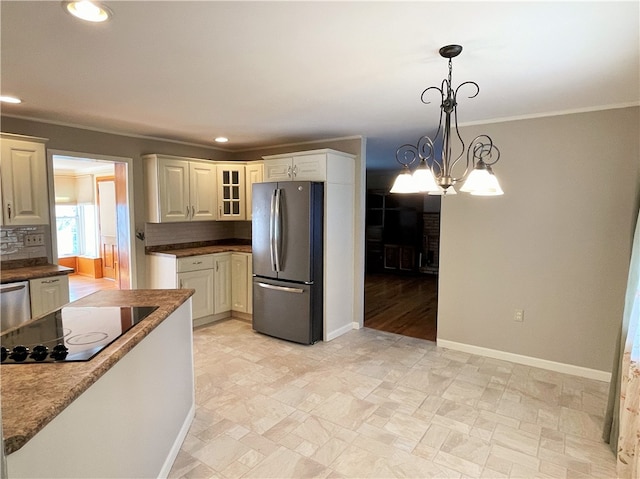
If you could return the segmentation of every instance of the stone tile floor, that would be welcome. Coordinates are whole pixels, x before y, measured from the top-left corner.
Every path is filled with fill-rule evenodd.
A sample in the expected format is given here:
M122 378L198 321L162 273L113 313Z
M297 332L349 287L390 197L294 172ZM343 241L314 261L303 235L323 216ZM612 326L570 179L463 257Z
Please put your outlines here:
M170 474L169 478L362 478L366 477L457 478L615 478L615 457L600 437L609 384L436 347L435 343L365 328L350 332L330 342L304 346L282 341L253 332L248 322L231 319L194 330L194 339L197 413Z

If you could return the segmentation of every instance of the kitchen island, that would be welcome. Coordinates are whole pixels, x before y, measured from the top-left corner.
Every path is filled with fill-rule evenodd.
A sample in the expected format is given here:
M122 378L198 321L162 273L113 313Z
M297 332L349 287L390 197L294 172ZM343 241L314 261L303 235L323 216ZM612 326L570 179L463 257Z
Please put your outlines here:
M130 290L126 291L100 291L69 305L81 307L157 306L156 310L87 362L20 364L2 364L2 421L8 477L162 477L167 475L189 427L195 410L194 395L191 305L192 290Z

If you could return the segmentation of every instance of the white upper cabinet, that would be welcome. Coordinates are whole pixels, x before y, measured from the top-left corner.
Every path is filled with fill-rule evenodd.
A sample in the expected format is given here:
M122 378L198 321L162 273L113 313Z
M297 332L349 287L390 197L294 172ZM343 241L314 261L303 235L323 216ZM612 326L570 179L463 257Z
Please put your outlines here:
M1 140L0 171L0 181L2 201L2 225L36 225L49 223L48 196L46 170L46 157L44 139L25 137L18 135L2 134Z
M210 162L155 154L143 156L145 168L145 178L147 190L147 221L157 223L167 222L204 221L216 219L215 208L215 178L216 168L214 163Z
M281 181L314 181L353 184L354 180L353 155L348 154L329 149L324 149L278 155L264 156L264 182Z
M218 212L216 220L246 220L245 192L245 167L244 163L240 164L217 164L217 190Z
M216 175L215 165L209 162L189 162L190 192L191 220L195 221L210 220L215 219L215 173Z

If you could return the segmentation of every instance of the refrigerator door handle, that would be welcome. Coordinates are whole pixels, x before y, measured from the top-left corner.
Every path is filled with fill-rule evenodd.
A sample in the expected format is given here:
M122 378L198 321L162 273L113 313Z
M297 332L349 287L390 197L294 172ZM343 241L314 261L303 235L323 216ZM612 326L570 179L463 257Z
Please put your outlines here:
M299 288L286 287L273 285L261 282L257 282L256 284L261 287L266 289L270 289L280 291L300 294L304 293L304 290Z
M275 191L275 206L274 229L274 235L273 239L275 262L275 271L280 273L281 269L280 265L281 255L281 237L282 233L281 216L281 194L282 190L278 187Z
M275 218L276 212L275 206L277 189L275 189L272 194L271 199L270 209L269 224L269 240L270 254L271 266L272 270L277 272L276 266L275 253L276 255L274 242L275 234Z

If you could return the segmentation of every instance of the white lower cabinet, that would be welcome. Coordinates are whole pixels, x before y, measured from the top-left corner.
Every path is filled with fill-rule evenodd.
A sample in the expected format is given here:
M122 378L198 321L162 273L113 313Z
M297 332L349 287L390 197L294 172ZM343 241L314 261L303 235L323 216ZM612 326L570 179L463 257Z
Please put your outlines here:
M229 317L232 311L251 314L251 290L248 285L251 281L251 253L234 253L226 252L180 258L169 255L151 255L147 256L148 270L148 281L151 288L160 289L195 289L192 299L192 313L195 327L204 324ZM233 259L238 255L244 263L244 269L236 271ZM246 298L241 301L236 301L237 297ZM237 274L241 276L240 280L236 279Z
M192 298L192 313L193 319L197 319L208 316L213 315L214 311L213 299L212 294L214 282L214 273L212 269L205 269L203 270L178 273L178 287L181 289L194 289L195 292Z
M31 317L34 318L49 312L60 308L69 302L69 282L67 274L29 280L31 311Z

